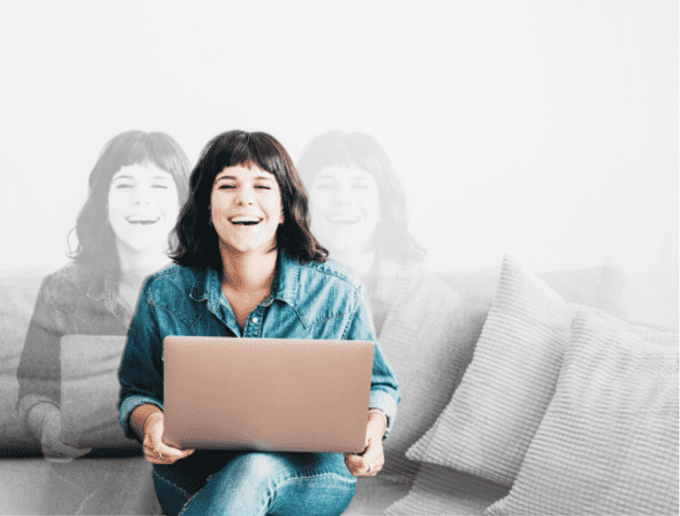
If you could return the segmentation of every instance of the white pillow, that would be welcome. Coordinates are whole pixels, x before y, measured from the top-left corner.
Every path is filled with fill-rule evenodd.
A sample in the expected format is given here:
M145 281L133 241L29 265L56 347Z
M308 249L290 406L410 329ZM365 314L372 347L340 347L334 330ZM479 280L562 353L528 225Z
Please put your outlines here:
M631 326L619 320L584 311L574 321L571 344L566 352L555 394L528 450L517 479L508 496L488 508L486 515L613 514L678 514L678 334Z
M431 429L409 449L406 455L409 459L433 463L481 477L495 483L510 487L516 476L526 452L553 394L565 347L568 342L575 305L569 305L541 279L524 269L513 259L506 256L501 273L500 283L470 364L452 398Z

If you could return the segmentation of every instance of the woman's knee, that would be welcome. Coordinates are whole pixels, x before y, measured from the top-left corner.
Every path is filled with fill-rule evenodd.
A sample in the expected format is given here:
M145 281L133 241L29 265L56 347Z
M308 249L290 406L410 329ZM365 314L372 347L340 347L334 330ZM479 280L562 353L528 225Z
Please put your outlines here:
M341 514L350 502L354 494L355 480L346 469L342 460L320 454L298 454L247 452L236 455L220 470L210 476L204 488L187 503L184 514L255 514L336 515Z
M191 497L190 493L169 479L162 476L154 469L153 476L154 489L158 500L165 516L177 516L181 510Z
M329 454L297 454L259 453L245 453L236 458L230 469L230 473L238 475L243 491L249 491L245 498L251 498L252 504L267 507L267 514L278 515L302 515L329 516L342 514L353 498L356 480L346 469L344 462Z
M338 516L342 514L350 503L354 495L356 483L356 479L333 473L326 472L312 475L292 477L278 484L275 490L275 495L272 501L269 514L275 516L307 515L324 516Z
M249 452L238 455L227 466L233 474L254 479L268 479L276 476L282 473L285 469L285 465L274 454L258 452Z

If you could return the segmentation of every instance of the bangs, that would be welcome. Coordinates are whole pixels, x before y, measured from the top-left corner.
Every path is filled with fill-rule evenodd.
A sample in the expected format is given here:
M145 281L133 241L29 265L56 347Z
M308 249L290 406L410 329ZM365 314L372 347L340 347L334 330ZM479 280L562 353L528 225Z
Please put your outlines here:
M135 141L128 151L127 155L121 156L121 163L120 167L139 164L146 165L150 164L175 176L180 166L176 150L169 145L165 145L162 141L147 138Z
M141 131L128 131L117 136L107 143L101 153L98 161L90 175L89 184L92 189L97 183L107 187L114 173L124 167L139 164L151 164L171 174L179 188L186 189L188 180L189 168L189 161L185 153L173 139L163 133L145 133Z
M229 138L227 144L215 154L215 169L219 171L226 167L238 166L240 165L248 167L255 165L265 171L275 176L277 180L281 179L281 171L283 167L283 160L281 159L280 150L267 139L262 137L257 133L251 133L247 135L239 134L238 137Z
M378 180L385 175L384 170L389 161L373 139L362 133L344 133L340 131L332 131L318 136L307 145L298 163L298 170L305 180L311 182L316 174L324 168L334 166L349 168L354 167L370 173Z

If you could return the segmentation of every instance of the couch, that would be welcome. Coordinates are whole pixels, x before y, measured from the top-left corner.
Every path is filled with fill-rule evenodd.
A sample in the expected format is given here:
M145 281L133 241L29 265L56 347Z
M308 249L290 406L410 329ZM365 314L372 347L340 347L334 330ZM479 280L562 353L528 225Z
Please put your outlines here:
M622 272L611 266L536 274L508 256L499 269L457 274L441 274L432 280L452 293L457 309L449 315L448 338L434 350L425 342L397 349L384 349L402 387L403 401L392 433L385 442L386 465L377 477L360 479L347 515L408 514L494 515L509 514L678 514L678 330L652 327L629 320L621 297L624 281ZM85 412L102 411L98 437L111 448L102 457L77 459L67 464L51 464L41 457L39 443L22 429L14 414L17 392L15 372L40 281L47 271L17 271L0 276L0 350L0 514L161 514L153 489L150 468L135 443L124 439L115 426L115 416L102 409L115 395L115 357L99 362L81 356L87 379L73 377L75 398L69 402Z

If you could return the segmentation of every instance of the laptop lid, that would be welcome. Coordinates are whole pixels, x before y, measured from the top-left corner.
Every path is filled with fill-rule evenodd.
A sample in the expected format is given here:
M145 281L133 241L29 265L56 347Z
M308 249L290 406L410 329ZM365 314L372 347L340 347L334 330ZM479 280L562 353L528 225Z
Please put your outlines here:
M367 341L289 339L271 339L173 336L164 338L164 441L178 448L223 449L249 449L269 451L323 452L360 452L364 450L373 361L374 343Z

